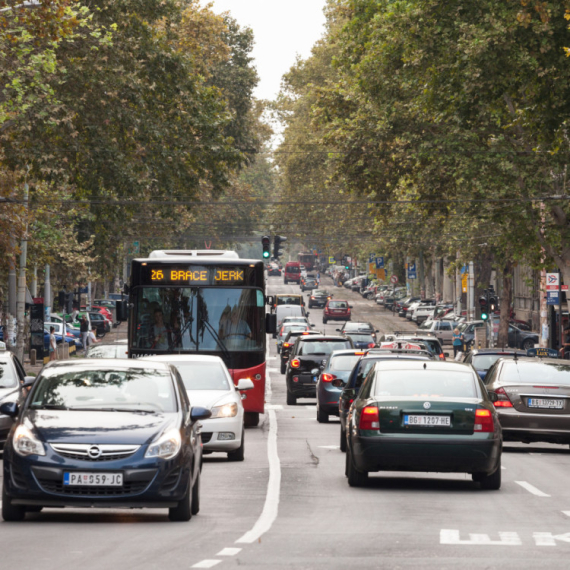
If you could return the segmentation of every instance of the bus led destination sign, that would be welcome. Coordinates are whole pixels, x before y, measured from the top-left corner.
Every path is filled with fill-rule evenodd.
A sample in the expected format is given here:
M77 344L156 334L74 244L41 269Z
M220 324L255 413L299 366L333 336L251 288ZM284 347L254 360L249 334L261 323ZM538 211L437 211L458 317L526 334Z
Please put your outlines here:
M148 267L149 272L150 282L155 284L204 285L215 285L219 284L238 285L245 283L245 272L243 268L238 268L214 266L206 267L202 266L186 267L185 268L164 266L156 267Z

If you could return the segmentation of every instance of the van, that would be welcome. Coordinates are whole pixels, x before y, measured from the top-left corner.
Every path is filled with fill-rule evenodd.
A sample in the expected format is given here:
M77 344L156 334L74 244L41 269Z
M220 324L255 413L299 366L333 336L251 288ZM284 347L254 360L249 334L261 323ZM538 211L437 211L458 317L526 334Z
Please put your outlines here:
M284 284L288 284L290 282L294 282L298 284L300 283L301 273L301 268L299 262L287 262L285 266L284 275Z
M276 308L276 322L277 324L276 331L279 331L281 327L284 318L290 316L299 316L308 317L309 313L305 311L305 307L298 305L278 305ZM272 338L276 338L276 333L274 333Z

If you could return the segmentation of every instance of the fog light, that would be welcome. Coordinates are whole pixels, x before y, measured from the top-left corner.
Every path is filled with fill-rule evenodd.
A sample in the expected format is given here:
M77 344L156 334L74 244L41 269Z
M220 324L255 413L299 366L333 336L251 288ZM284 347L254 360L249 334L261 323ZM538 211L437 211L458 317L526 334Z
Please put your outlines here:
M221 432L219 433L218 434L218 440L234 440L235 438L235 434L231 432Z
M292 378L293 382L297 383L299 380L299 378L295 376Z

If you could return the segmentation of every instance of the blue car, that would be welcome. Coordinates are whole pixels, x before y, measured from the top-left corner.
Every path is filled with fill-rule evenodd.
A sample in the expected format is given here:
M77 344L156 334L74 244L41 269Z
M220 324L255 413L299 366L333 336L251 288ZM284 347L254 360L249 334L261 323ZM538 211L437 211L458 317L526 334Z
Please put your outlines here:
M317 382L316 390L317 406L317 422L324 423L328 422L330 415L339 415L339 397L353 368L360 358L364 355L363 351L352 349L347 349L343 350L338 350L331 353L324 364Z
M199 420L210 418L211 412L203 408L191 408L185 388L176 369L168 363L111 359L81 360L52 362L43 368L21 408L16 401L0 405L0 413L17 419L7 438L3 461L2 517L6 521L23 520L27 512L38 512L44 507L169 508L169 520L186 521L199 512L199 497L202 450Z

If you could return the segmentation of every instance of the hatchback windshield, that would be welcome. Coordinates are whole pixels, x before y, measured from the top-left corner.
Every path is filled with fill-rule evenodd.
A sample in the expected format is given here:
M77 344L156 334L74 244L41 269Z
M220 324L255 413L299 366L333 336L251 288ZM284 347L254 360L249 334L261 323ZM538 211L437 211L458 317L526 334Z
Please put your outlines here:
M329 354L334 351L349 348L351 348L349 341L344 342L335 340L336 341L313 341L303 342L301 345L299 355L308 355L312 354L319 355L324 355Z
M330 363L330 371L351 371L356 363L361 357L361 355L339 355L337 356L333 356Z
M291 296L281 296L281 295L277 297L277 305L301 305L301 298L302 297L293 295Z
M221 390L228 391L230 388L226 372L220 362L176 362L175 365L179 371L185 387L187 391L196 390Z
M48 368L41 375L35 386L30 407L34 409L48 408L61 409L76 409L102 411L108 410L176 412L176 400L170 371L150 368L117 369L102 367L95 368L79 366Z
M472 398L476 397L475 381L472 374L465 372L445 372L441 370L417 370L383 370L376 373L375 395L379 397L412 397L423 398L446 397Z
M516 362L514 360L506 365L503 369L500 378L501 383L518 383L547 385L551 384L556 385L560 384L570 386L570 364L561 362L555 363L535 361L524 362L520 361Z

